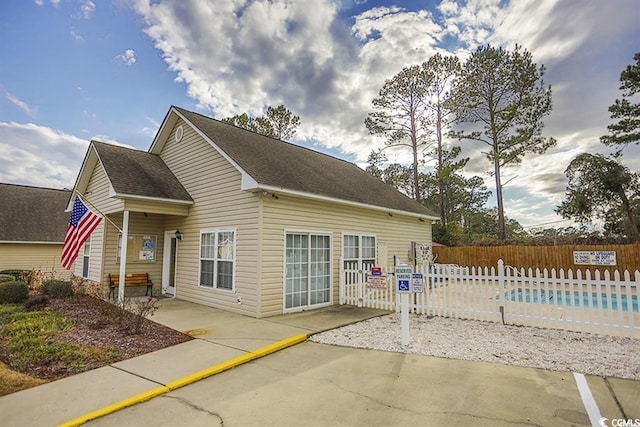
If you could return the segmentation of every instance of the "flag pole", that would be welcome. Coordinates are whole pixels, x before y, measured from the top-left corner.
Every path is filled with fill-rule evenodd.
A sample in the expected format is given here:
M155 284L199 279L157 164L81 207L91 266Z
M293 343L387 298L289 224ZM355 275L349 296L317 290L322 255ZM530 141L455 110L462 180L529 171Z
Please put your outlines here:
M80 198L82 202L87 203L87 204L101 215L110 223L121 233L122 233L122 229L117 225L105 214L88 200L83 198L77 191L75 191L75 195Z

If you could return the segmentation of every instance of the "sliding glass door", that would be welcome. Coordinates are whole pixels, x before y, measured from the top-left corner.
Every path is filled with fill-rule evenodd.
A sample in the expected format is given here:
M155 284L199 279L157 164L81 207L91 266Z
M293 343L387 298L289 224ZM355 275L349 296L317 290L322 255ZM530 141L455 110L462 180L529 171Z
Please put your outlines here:
M331 264L330 235L309 233L287 233L285 251L285 289L284 302L285 310L302 309L306 307L310 308L331 303Z

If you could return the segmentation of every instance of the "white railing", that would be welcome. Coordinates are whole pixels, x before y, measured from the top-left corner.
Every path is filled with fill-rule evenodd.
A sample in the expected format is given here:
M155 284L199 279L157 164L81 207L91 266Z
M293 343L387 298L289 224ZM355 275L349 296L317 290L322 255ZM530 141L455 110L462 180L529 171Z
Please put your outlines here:
M452 265L433 264L425 267L422 272L425 278L424 292L410 297L410 310L414 313L528 326L566 330L596 334L640 338L640 314L637 309L640 298L640 271L635 271L633 278L626 270L622 275L616 271L612 278L608 271L603 274L568 270L515 269L499 261L497 267L469 268ZM366 283L365 271L357 274L343 267L341 273L340 303L391 310L399 310L393 277L390 273L381 287L378 282L375 287Z

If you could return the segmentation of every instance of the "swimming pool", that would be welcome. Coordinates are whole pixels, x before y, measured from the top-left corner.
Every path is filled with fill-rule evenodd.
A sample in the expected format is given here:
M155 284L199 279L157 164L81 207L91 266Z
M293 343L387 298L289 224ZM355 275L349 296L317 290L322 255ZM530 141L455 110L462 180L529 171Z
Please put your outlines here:
M622 311L628 311L639 312L638 297L632 296L630 305L626 295L622 295L619 299L616 294L612 294L610 303L607 294L593 293L583 293L581 298L579 292L559 291L546 293L544 290L536 291L532 291L528 289L514 289L505 293L505 298L510 301L518 302L539 303L543 303L567 306L586 307L608 309L610 304L613 310L617 310L620 303Z

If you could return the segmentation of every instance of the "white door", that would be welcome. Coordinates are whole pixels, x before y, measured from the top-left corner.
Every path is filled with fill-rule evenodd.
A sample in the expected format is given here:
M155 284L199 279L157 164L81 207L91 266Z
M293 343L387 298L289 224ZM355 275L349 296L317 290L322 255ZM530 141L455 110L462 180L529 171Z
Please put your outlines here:
M176 266L178 242L175 235L175 231L168 231L170 232L165 232L163 264L162 287L162 294L169 296L175 296L176 288L175 281L176 283Z

